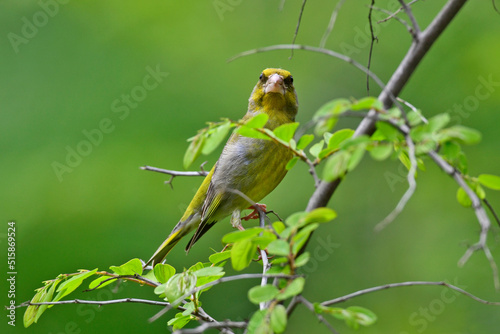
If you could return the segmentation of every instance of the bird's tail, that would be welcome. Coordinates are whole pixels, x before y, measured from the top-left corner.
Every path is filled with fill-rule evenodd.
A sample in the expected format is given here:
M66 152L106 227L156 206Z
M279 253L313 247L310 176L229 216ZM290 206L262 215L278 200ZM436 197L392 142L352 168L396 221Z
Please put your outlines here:
M157 263L161 263L170 251L186 233L182 233L181 234L182 230L174 230L169 236L159 247L156 251L148 261L145 266L147 266L150 264L154 267Z
M165 241L160 245L156 251L148 261L145 266L147 266L150 264L154 267L157 263L161 263L174 246L179 242L182 238L193 230L197 228L200 223L200 218L198 213L192 214L183 220L179 221Z

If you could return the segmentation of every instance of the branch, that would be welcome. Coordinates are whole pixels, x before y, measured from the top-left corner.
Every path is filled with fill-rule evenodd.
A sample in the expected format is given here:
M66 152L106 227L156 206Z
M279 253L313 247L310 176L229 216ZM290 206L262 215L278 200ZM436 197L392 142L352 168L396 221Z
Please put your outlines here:
M149 319L149 323L155 321L170 310L172 307L172 305L176 305L181 303L184 299L200 291L212 286L216 285L220 283L228 282L237 280L246 279L262 278L263 276L275 278L287 278L291 279L301 276L299 275L273 274L258 274L244 274L226 277L224 277L195 288L189 291L170 304L167 305L163 310L159 312Z
M313 304L301 295L297 296L297 301L305 305L309 310L315 314L319 321L321 321L332 333L339 334L327 320L320 314L316 313L315 309Z
M58 301L52 302L46 302L32 303L29 301L23 303L15 307L23 307L33 305L50 305L71 304L91 304L100 306L105 305L111 304L126 303L139 303L152 305L163 306L170 306L170 303L166 302L149 300L144 299L130 298L123 298L125 299L120 299L104 301L85 300L79 299Z
M399 0L400 3L402 7L406 13L412 23L412 28L410 32L417 43L421 32L420 28L412 11L408 4L403 0Z
M371 62L373 50L373 46L376 40L377 41L379 40L378 39L374 34L372 18L372 14L374 3L375 5L375 0L371 0L371 4L369 10L368 19L370 30L371 38L369 51L367 67L369 70L371 67ZM369 95L370 88L369 83L369 77L367 74L366 81L367 91L367 95Z
M307 0L303 0L303 1L300 12L296 28L292 42L292 45L294 45L297 37L301 21L302 17L305 7ZM293 48L291 54L292 55L288 58L291 59L293 56Z
M139 169L157 172L170 175L172 177L167 181L165 181L165 183L170 185L173 190L173 183L172 185L173 179L177 176L204 176L208 175L209 172L205 171L203 167L206 163L206 161L200 165L200 171L180 171L168 170L150 166L143 166Z
M400 7L400 8L393 13L392 13L386 18L377 22L379 24L387 21L393 18L396 18L397 20L396 16L402 9L403 11L403 7ZM410 6L420 0L414 0L409 3L408 2L408 6Z
M339 11L345 1L346 0L339 0L333 11L327 28L320 42L320 48L324 48L326 44L328 38L330 34L333 30L336 20Z
M403 210L407 203L411 198L415 191L417 185L415 178L417 167L417 160L415 154L415 146L408 131L405 135L405 139L408 146L408 150L410 162L410 168L408 172L407 177L409 187L405 193L401 198L395 209L382 221L375 226L375 231L380 231L393 221Z
M448 2L427 28L421 33L419 41L412 44L406 55L379 96L379 100L383 103L385 108L388 109L392 106L393 102L392 96L398 96L401 91L406 84L420 62L433 44L463 6L467 0L449 0ZM326 206L340 183L340 178L331 182L322 182L311 197L306 210L311 211L316 208ZM368 114L370 117L365 118L359 125L355 132L354 136L367 135L371 135L375 129L375 121L372 117L376 115L376 110L371 110Z
M493 302L482 299L456 286L443 281L438 282L420 281L393 283L361 290L355 292L341 297L326 301L321 303L322 306L327 306L347 301L348 300L362 295L391 288L400 287L414 286L427 285L438 285L447 287L460 293L478 302L489 305L493 305L500 306L500 302Z
M478 250L483 250L488 260L493 273L494 283L496 290L500 290L500 283L498 271L498 268L495 262L487 244L487 235L491 225L490 221L483 206L481 204L481 200L474 191L470 188L461 175L454 167L449 164L438 154L434 151L430 151L428 154L443 171L454 178L457 183L463 188L471 200L474 211L481 227L479 241L468 248L458 263L460 267L464 266L474 252Z
M173 334L190 334L203 333L208 330L211 329L216 329L239 328L246 328L247 324L247 322L239 322L231 321L227 320L229 321L215 322L206 322L199 326L195 328L191 329L180 329L173 332ZM228 332L223 332L226 333Z

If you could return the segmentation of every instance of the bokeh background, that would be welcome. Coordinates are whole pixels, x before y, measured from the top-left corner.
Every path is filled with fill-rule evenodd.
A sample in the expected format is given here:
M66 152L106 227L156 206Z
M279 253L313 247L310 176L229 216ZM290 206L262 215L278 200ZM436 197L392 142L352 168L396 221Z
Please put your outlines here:
M201 182L200 178L175 178L173 191L165 182L166 176L138 169L144 164L181 171L186 141L208 122L225 117L237 119L245 113L249 94L264 67L284 67L293 73L300 103L298 122L306 123L320 106L335 97L359 98L367 95L365 75L344 62L323 55L297 51L290 60L290 51L275 51L226 62L231 56L249 49L292 41L302 1L289 0L280 12L281 1L120 1L4 0L0 2L0 172L1 268L5 279L7 221L16 220L16 303L30 299L41 281L82 268L103 270L136 257L147 259L168 234ZM340 213L336 221L322 226L309 246L314 259L303 271L310 276L304 294L312 301L321 301L380 284L413 280L448 280L487 300L500 300L500 294L494 290L491 270L483 254L476 253L463 269L456 266L467 245L477 240L479 227L472 210L460 207L455 198L457 185L428 160L426 172L418 172L418 189L403 213L388 228L377 234L372 228L392 210L405 190L404 171L397 161L375 162L366 156L360 166L345 179L329 204ZM428 54L401 95L428 115L449 111L455 122L481 130L483 142L467 149L471 175L500 173L499 135L500 73L499 14L493 10L491 1L470 1ZM377 292L342 304L365 306L378 314L379 323L359 333L444 333L448 334L497 333L500 326L500 308L481 304L438 287L412 287ZM120 304L98 308L86 305L57 306L47 311L36 325L24 330L22 322L23 309L18 310L16 328L7 325L5 314L1 322L2 333L46 333L167 332L166 317L149 324L147 319L159 310L156 306ZM367 63L369 46L367 1L347 1L339 14L336 26L326 46ZM375 27L378 39L373 52L372 69L386 82L412 42L404 26L393 20ZM243 320L256 309L246 298L246 291L258 282L242 281L219 286L205 294L205 309L217 319ZM305 208L314 186L305 166L299 163L265 202L283 217ZM296 43L318 46L337 1L307 2ZM198 261L205 261L213 248L221 249L220 236L232 230L225 220L210 231L186 257L181 245L172 252L167 261L180 270ZM108 289L74 296L98 300L126 297L156 299L150 288L124 284L116 295ZM286 333L324 333L329 332L302 306L291 319ZM418 1L412 8L423 28L446 1ZM493 254L500 265L497 225L489 237ZM491 204L500 211L500 195L488 190ZM330 319L341 334L353 332L338 320ZM206 159L211 167L219 152L196 161L194 169ZM355 127L360 120L341 120L339 127ZM151 71L162 72L156 80L143 81ZM8 303L5 280L1 283L3 305ZM68 159L70 150L79 150L86 154ZM85 133L94 133L94 143L88 146ZM385 9L389 1L376 1L376 5ZM373 83L370 95L380 92ZM486 87L482 79L496 83ZM478 90L490 96L478 98ZM386 16L374 13L376 20Z

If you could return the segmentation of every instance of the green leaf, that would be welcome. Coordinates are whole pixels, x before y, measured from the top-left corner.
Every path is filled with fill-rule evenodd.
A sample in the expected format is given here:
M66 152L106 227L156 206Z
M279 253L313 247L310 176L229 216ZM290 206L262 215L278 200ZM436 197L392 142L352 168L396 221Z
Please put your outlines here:
M295 259L295 266L298 267L305 266L303 265L307 264L310 259L310 253L306 251L306 252L303 253Z
M173 266L166 264L159 263L155 265L154 270L154 275L156 279L157 279L159 283L166 283L176 272L175 268Z
M213 266L215 267L209 266L211 267L206 267L198 270L193 273L198 277L211 276L220 276L224 275L224 272L222 267Z
M283 231L286 227L284 223L280 221L277 221L272 224L272 225L275 231L279 234Z
M361 161L365 153L366 144L362 144L357 147L351 152L351 156L348 163L347 167L347 171L352 171Z
M305 224L316 223L325 223L330 221L336 218L337 217L337 213L332 209L324 207L319 207L321 208L317 208L312 211L307 213L304 220L305 226Z
M192 320L196 319L194 316L190 315L183 315L183 313L177 313L174 318L170 319L167 324L170 326L173 326L174 331L182 328L186 325Z
M285 222L287 226L293 227L300 226L298 225L302 224L303 220L308 214L307 212L300 211L302 212L297 212L292 214L288 217L286 218Z
M441 114L436 115L428 120L428 124L426 124L427 129L428 127L428 132L433 133L438 131L442 129L449 123L450 119L450 118L449 114L445 113Z
M47 291L38 302L51 302L56 287L60 281L61 280L56 280L51 284L46 287ZM34 321L36 324L41 315L45 312L47 308L54 306L52 305L40 305L37 312Z
M201 262L197 262L188 269L189 271L194 272L196 271L204 268L210 266L210 263L204 264Z
M265 323L265 318L267 311L268 310L259 310L254 313L248 322L247 331L248 334L256 334L258 329L262 326L261 325Z
M278 300L285 300L296 295L300 294L303 290L303 288L305 284L305 279L302 277L298 277L289 283L289 284L285 289L284 291L280 293L277 297Z
M287 314L286 309L283 305L279 304L278 304L272 309L270 317L270 326L274 333L282 333L285 331L287 324Z
M242 125L235 131L238 133L243 136L251 138L261 139L266 140L270 140L269 136L256 130L256 129L248 127L249 126Z
M493 190L500 190L500 177L495 175L487 174L482 174L478 176L478 181L484 186Z
M346 99L336 99L326 103L318 109L313 118L315 120L322 117L327 116L337 115L349 109L351 105L350 101Z
M249 128L261 128L265 126L269 118L269 116L265 113L259 113L247 121L245 122L245 126Z
M262 249L264 249L273 241L277 239L276 235L270 231L267 230L262 233L262 235L255 236L252 240L256 245Z
M299 140L297 144L297 150L301 150L305 149L314 139L316 137L312 134L304 134Z
M250 240L244 239L239 241L235 242L231 250L231 261L233 269L237 271L240 271L244 269L249 266L255 253L257 250L257 245Z
M299 124L298 122L294 122L292 123L286 123L279 126L273 130L274 134L280 139L287 143L292 139L294 135L297 128L298 128Z
M319 224L315 223L307 225L304 229L303 227L293 238L294 244L293 242L292 251L294 255L298 254L299 250L304 246L312 232L313 231L319 227Z
M269 284L262 286L256 286L251 288L248 292L248 297L251 302L255 304L259 304L260 303L269 301L273 299L279 294L279 290L273 285Z
M107 276L100 276L92 281L89 285L89 289L100 289L114 282L116 282L116 279L113 279L113 277ZM100 283L103 282L102 284Z
M351 129L341 129L332 134L328 142L328 148L333 149L338 149L342 143L352 137L355 131Z
M252 227L254 228L249 228L242 231L235 231L227 234L222 238L222 242L227 243L232 243L243 240L247 239L251 239L254 235L255 236L264 231L264 228L258 227Z
M411 162L409 158L407 153L405 151L401 151L399 155L398 154L398 158L402 164L406 167L407 170L410 170L411 166Z
M324 140L321 140L321 141L313 145L309 150L310 154L317 158L322 150L324 145Z
M85 271L65 281L61 284L59 286L57 290L58 294L56 296L53 300L55 301L59 301L60 300L64 297L68 295L79 287L83 281L85 279L90 276L94 275L97 271L97 268L91 271Z
M182 273L176 274L170 278L168 282L165 285L165 290L166 300L172 303L172 307L177 307L181 301L177 300L186 294L191 292L196 286L197 277L189 270Z
M365 148L368 144L370 140L369 136L364 135L360 135L362 136L353 137L355 138L352 137L344 141L340 144L340 149L344 150L351 149L359 147L361 147Z
M330 182L336 179L343 177L347 171L348 166L351 155L348 151L339 151L326 160L326 164L323 171L323 178L326 182Z
M231 252L230 250L226 250L226 251L215 253L209 256L209 261L214 264L217 264L226 260L230 258L231 254Z
M469 145L477 144L481 139L481 134L479 131L459 125L456 125L449 128L444 129L439 132L439 142L443 142L454 139L464 144Z
M373 324L377 321L377 317L371 310L358 306L351 306L345 309L352 314L355 322L360 325L365 326L369 326Z
M299 157L295 156L290 160L289 160L285 168L287 169L285 170L289 170L293 168L299 159Z
M285 240L281 239L278 239L273 241L267 246L267 250L269 254L272 254L282 256L287 256L290 252L290 247L289 243Z
M231 128L231 124L228 120L220 125L214 128L207 131L206 138L204 144L203 143L201 154L207 155L214 151L221 143L225 138Z
M40 305L31 305L29 306L28 306L24 314L23 319L23 323L25 328L29 327L29 326L35 322L36 316L38 311L40 307ZM50 285L47 285L42 288L40 288L36 290L37 292L31 300L31 303L37 303L41 301L41 299L43 299L46 294L48 289L49 289Z
M433 140L429 138L420 142L416 143L415 150L416 155L426 154L431 151L436 150L437 146L437 143Z
M201 154L204 142L206 137L205 138L204 134L201 133L193 137L191 142L188 148L185 153L183 161L183 165L185 169L189 168L189 167L200 154Z
M456 195L458 203L465 207L469 207L473 204L472 203L469 197L463 188L460 187L457 192L457 195Z
M383 105L381 101L380 101L375 97L364 97L351 105L350 109L354 111L363 110L368 110L373 108L379 110L384 110Z
M119 275L142 275L143 270L142 265L142 263L139 259L135 258L131 260L120 266L110 266L110 269L114 272Z
M461 149L460 145L453 141L446 141L448 142L444 142L441 146L440 153L443 157L449 161L453 161L453 160L457 159L461 151Z
M378 122L376 123L376 127L378 130L379 134L383 136L384 138L385 139L391 142L395 141L400 134L398 130L394 127L391 125L384 122Z
M372 146L369 152L371 156L374 160L381 161L386 159L391 155L392 151L393 145L388 143L383 143L379 142L374 146Z
M422 121L421 111L419 110L416 111L412 110L407 113L407 118L409 123L411 127L414 127L422 123L423 119Z

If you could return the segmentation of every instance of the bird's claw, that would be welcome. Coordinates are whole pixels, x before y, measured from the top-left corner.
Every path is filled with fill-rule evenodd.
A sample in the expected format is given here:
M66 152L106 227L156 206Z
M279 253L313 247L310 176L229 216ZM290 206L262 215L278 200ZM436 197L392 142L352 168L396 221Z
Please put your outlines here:
M253 219L259 219L259 210L255 207L257 206L265 213L267 209L267 205L263 204L256 203L255 206L251 206L247 209L253 209L253 211L249 214L246 216L241 218L242 220L247 221Z

